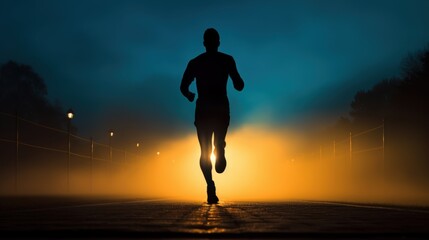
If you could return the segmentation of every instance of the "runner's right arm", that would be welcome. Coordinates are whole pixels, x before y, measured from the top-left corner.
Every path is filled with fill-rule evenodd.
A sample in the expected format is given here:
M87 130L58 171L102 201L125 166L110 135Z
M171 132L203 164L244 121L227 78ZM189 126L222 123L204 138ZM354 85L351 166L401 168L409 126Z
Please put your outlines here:
M192 67L192 63L191 60L188 64L186 69L183 75L180 87L181 93L192 103L195 97L195 93L194 93L188 90L190 85L193 81L195 77L193 73Z

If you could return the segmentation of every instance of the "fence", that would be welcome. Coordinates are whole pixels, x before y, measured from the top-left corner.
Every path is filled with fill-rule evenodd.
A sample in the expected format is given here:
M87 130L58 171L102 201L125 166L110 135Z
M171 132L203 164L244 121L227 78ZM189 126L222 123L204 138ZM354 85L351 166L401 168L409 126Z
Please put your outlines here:
M71 182L71 166L72 162L86 161L86 166L89 165L89 181L90 191L93 192L93 174L96 162L106 163L115 166L128 166L132 161L136 161L139 157L138 153L112 147L111 140L112 134L108 145L94 141L93 138L86 138L73 134L70 129L70 121L67 130L64 130L51 127L11 114L0 112L0 150L1 156L0 163L3 165L2 170L13 168L13 187L16 193L20 188L20 174L23 170L20 165L30 165L35 167L35 159L47 164L47 158L52 158L61 161L66 158L67 159L66 176L67 192L70 192Z
M57 169L64 169L59 176L64 179L64 187L69 192L73 182L80 181L70 175L79 163L88 171L89 192L93 192L94 176L94 170L107 166L116 167L126 166L130 163L137 160L140 156L136 153L112 147L112 135L109 139L109 144L98 143L91 138L85 138L72 133L69 124L67 130L50 127L15 115L0 112L0 191L5 184L1 185L4 175L9 174L13 181L7 182L17 193L22 185L22 180L27 171L25 166L31 166L35 168L37 162L39 166L57 164ZM385 123L362 132L354 133L350 132L345 138L320 145L318 150L319 158L325 161L331 159L333 164L338 165L344 164L350 171L343 173L349 175L354 174L365 165L366 169L361 169L361 172L368 172L369 165L379 163L380 167L372 166L371 171L377 171L377 174L383 177L385 173ZM371 164L363 164L361 163L372 161ZM54 159L54 163L48 161Z
M321 144L318 150L319 159L325 161L330 161L336 167L332 169L342 165L343 173L342 179L349 179L353 178L363 182L373 180L375 176L382 183L386 177L386 171L385 166L386 162L385 151L385 124L383 123L375 127L357 133L349 132L347 137L345 137L339 140L334 140L329 143ZM366 178L373 178L371 179L364 179Z
M382 151L382 162L386 161L385 160L385 155L384 151L385 151L384 123L376 127L354 134L351 132L349 132L349 137L339 141L333 140L333 155L334 161L337 157L337 145L343 143L347 143L348 147L347 152L348 154L349 164L352 165L353 156L358 154L376 151ZM371 134L378 131L381 131L381 134L379 135L380 145L373 145L374 141L368 141L368 138L365 139L365 143L369 143L369 145L363 147L361 143L359 147L354 146L358 138L362 138Z

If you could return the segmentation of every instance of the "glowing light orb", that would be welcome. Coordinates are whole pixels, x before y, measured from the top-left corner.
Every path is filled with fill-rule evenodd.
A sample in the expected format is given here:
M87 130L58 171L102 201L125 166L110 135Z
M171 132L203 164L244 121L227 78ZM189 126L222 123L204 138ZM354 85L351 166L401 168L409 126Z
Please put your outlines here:
M216 156L214 155L213 150L210 156L210 159L213 165L214 165L216 160Z

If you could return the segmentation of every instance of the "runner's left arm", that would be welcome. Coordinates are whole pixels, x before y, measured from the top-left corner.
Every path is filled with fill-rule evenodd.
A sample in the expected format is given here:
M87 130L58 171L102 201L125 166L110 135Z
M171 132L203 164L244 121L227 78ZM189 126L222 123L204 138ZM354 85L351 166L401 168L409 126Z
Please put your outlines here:
M239 91L243 90L244 86L244 82L237 70L236 64L233 58L231 57L229 69L229 74L233 82L233 85L235 89Z

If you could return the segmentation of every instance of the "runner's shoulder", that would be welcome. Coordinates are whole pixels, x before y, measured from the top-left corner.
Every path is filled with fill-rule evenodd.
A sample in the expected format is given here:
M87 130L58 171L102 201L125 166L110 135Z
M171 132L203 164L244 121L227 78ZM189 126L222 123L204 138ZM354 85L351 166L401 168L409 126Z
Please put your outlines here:
M219 56L229 61L234 60L232 56L224 53L222 52L218 52Z
M209 58L214 55L211 55L206 52L204 53L203 53L190 60L190 62L197 62L202 60L206 58ZM215 56L222 59L229 60L233 60L233 57L230 55L226 54L222 52L216 52Z

